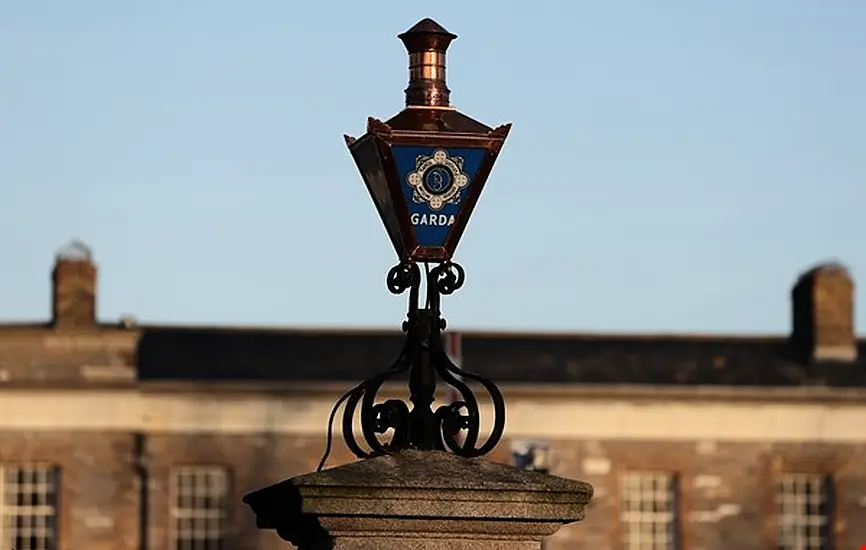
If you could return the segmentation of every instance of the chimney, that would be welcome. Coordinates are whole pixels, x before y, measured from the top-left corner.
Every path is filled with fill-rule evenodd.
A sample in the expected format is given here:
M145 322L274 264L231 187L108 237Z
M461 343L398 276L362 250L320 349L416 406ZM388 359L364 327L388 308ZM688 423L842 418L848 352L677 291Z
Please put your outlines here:
M53 324L55 328L90 328L96 324L96 293L97 269L92 260L90 249L79 241L72 241L57 253L52 274L52 292Z
M854 282L846 269L838 264L824 264L816 267L801 275L792 291L793 319L792 338L795 344L808 353L811 359L818 361L854 361L857 357L857 343L854 321Z

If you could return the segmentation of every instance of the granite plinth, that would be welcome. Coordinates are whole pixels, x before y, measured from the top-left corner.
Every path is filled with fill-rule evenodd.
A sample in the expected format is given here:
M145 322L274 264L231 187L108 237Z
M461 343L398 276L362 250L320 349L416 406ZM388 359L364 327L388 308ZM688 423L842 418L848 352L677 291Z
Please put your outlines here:
M285 540L304 550L335 549L381 549L396 548L425 550L538 549L542 538L554 533L563 525L582 520L593 489L586 483L476 459L466 459L447 452L408 450L290 479L248 494L243 500L256 514L258 528L275 530Z

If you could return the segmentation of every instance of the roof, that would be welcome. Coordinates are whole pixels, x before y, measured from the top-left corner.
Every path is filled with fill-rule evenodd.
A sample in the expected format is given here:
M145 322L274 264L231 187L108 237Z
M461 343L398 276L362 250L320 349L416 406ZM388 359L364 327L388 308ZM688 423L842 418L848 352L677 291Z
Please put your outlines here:
M57 330L47 324L34 324L0 325L0 381L56 384L133 382L121 367L133 368L138 381L195 382L339 382L366 379L387 369L398 355L405 337L399 330L143 326L127 328L104 324L91 330ZM815 362L786 336L670 335L562 333L500 333L463 331L463 363L468 369L500 383L626 386L796 387L807 386L866 388L866 340L858 340L859 356L855 362Z
M866 339L859 342L859 360L849 363L812 361L785 337L664 335L529 334L465 332L462 341L463 363L467 369L502 383L530 383L655 385L766 386L788 387L795 386L866 387ZM136 355L141 379L160 380L196 379L201 380L335 381L364 379L384 371L396 359L405 337L400 331L227 329L186 327L144 327Z

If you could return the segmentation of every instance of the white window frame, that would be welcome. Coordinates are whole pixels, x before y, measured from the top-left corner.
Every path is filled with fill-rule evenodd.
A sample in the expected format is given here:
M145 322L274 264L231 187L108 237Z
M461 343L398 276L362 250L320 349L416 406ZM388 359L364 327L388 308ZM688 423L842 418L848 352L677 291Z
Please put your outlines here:
M776 507L778 546L779 550L826 550L833 547L833 525L832 478L827 474L804 473L787 473L781 475L776 482L774 498Z
M678 493L679 481L677 475L669 472L651 471L630 471L620 474L619 485L621 540L620 546L625 550L676 550L678 546L679 509L678 502Z
M58 467L45 463L18 463L0 464L0 548L8 548L16 550L56 550L58 546L58 523L57 518L60 487L60 471ZM17 505L15 496L21 494L42 495L41 504ZM28 543L16 544L16 539L20 530L29 530L36 538L35 547ZM19 471L30 471L29 479L20 484L10 479ZM16 525L18 518L29 518L21 528Z
M230 543L230 500L232 492L232 477L230 469L220 466L191 465L173 468L170 473L170 500L169 505L171 550L227 550ZM179 506L180 490L180 478L186 475L193 475L193 498L204 496L214 497L214 493L208 494L213 486L206 479L211 476L221 480L216 498L222 502L220 508L200 508ZM216 529L209 526L194 530L195 534L192 539L182 540L176 523L185 519L216 523Z

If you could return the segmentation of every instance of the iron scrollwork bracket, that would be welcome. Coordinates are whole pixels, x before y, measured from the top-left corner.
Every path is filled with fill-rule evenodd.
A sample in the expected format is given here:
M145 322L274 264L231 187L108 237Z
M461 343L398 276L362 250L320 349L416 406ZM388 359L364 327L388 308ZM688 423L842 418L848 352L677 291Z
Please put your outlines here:
M494 383L476 374L462 370L451 361L444 347L442 333L446 326L440 310L441 296L451 294L464 285L465 272L458 263L444 262L431 267L426 263L426 300L423 309L419 305L422 276L418 263L404 262L392 268L387 275L387 288L394 294L409 292L409 309L403 327L406 337L403 347L395 362L384 372L359 384L342 396L333 409L329 419L327 448L317 470L322 470L330 452L334 418L341 404L345 403L342 421L342 434L348 449L357 457L363 459L408 449L449 451L468 458L486 455L497 445L504 431L505 419L504 397ZM466 381L472 381L483 387L491 398L494 414L492 430L484 442L478 445L481 420L478 399ZM385 382L408 372L411 408L404 400L390 399L377 403L375 398ZM433 409L438 378L456 390L461 399ZM355 435L356 412L360 418L361 436L369 450L363 449ZM392 430L390 440L384 443L380 437Z

